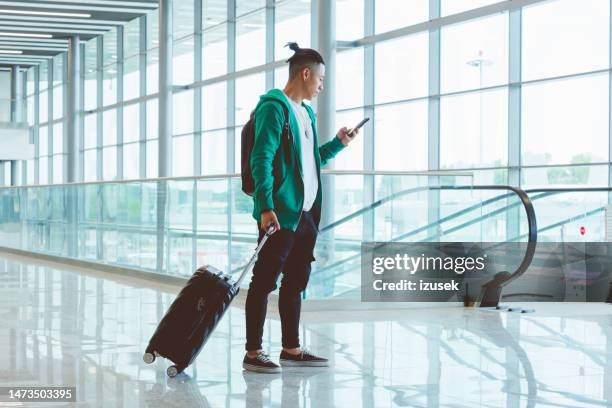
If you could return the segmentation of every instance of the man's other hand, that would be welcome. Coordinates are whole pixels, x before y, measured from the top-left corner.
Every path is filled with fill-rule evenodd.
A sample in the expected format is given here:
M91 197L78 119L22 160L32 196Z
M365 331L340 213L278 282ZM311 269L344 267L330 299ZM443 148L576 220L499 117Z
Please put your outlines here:
M272 210L266 210L261 213L261 224L260 226L262 230L267 231L270 225L274 225L275 228L274 231L275 232L281 229L281 227L279 223L276 215L274 211Z
M347 127L343 127L338 131L337 136L340 141L341 141L344 146L347 146L359 133L359 129L348 129Z

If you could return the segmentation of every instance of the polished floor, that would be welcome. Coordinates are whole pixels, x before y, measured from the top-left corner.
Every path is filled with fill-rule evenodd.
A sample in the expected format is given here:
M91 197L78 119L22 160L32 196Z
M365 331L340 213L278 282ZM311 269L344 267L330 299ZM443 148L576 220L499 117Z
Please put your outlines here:
M233 307L221 323L195 364L175 379L168 379L164 373L168 363L160 358L150 366L142 362L142 352L159 319L177 292L177 288L147 284L106 274L80 271L72 268L10 255L0 255L0 386L77 386L77 402L63 406L96 407L348 407L612 407L612 304L535 304L535 313L523 314L451 307L378 312L308 312L303 315L303 341L310 349L331 359L332 368L288 369L277 375L251 374L241 370L244 336L244 313L239 307ZM280 350L280 323L274 313L267 322L264 347L277 359ZM52 403L25 406L59 406Z

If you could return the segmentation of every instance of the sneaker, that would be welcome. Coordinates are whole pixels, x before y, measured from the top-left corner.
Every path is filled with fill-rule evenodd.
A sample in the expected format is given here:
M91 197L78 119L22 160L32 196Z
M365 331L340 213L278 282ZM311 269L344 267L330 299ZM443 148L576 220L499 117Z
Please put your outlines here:
M243 361L243 367L245 370L262 373L277 373L281 372L280 366L271 361L268 355L262 352L253 358L249 358L246 354Z
M321 357L316 356L312 354L308 351L303 348L300 354L295 355L282 351L280 355L280 362L281 366L302 367L325 367L329 365L328 359Z

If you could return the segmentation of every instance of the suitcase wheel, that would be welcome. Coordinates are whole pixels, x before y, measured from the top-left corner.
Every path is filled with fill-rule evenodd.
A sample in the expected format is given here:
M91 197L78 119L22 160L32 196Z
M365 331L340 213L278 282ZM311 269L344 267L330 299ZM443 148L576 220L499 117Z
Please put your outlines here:
M148 351L144 353L143 357L143 361L147 364L151 364L155 361L156 357L154 352L148 352Z
M166 371L167 375L172 378L176 377L177 374L182 371L178 367L174 365L168 367Z

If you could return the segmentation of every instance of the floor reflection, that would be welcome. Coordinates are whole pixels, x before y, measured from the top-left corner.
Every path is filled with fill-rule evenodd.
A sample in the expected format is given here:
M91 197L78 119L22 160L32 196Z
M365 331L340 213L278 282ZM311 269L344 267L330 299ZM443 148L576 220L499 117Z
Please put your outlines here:
M0 355L0 386L68 385L77 387L77 406L118 407L373 407L597 407L612 406L612 306L600 304L538 304L536 313L527 315L459 308L406 310L398 312L306 313L303 320L302 337L306 345L315 352L330 357L332 368L290 368L277 375L246 373L241 368L244 338L244 313L238 308L231 308L195 364L173 380L164 374L169 362L159 359L151 365L142 363L142 352L157 323L176 294L158 288L117 281L102 275L93 276L7 256L0 259ZM273 317L266 322L264 346L276 360L280 351L280 323Z

